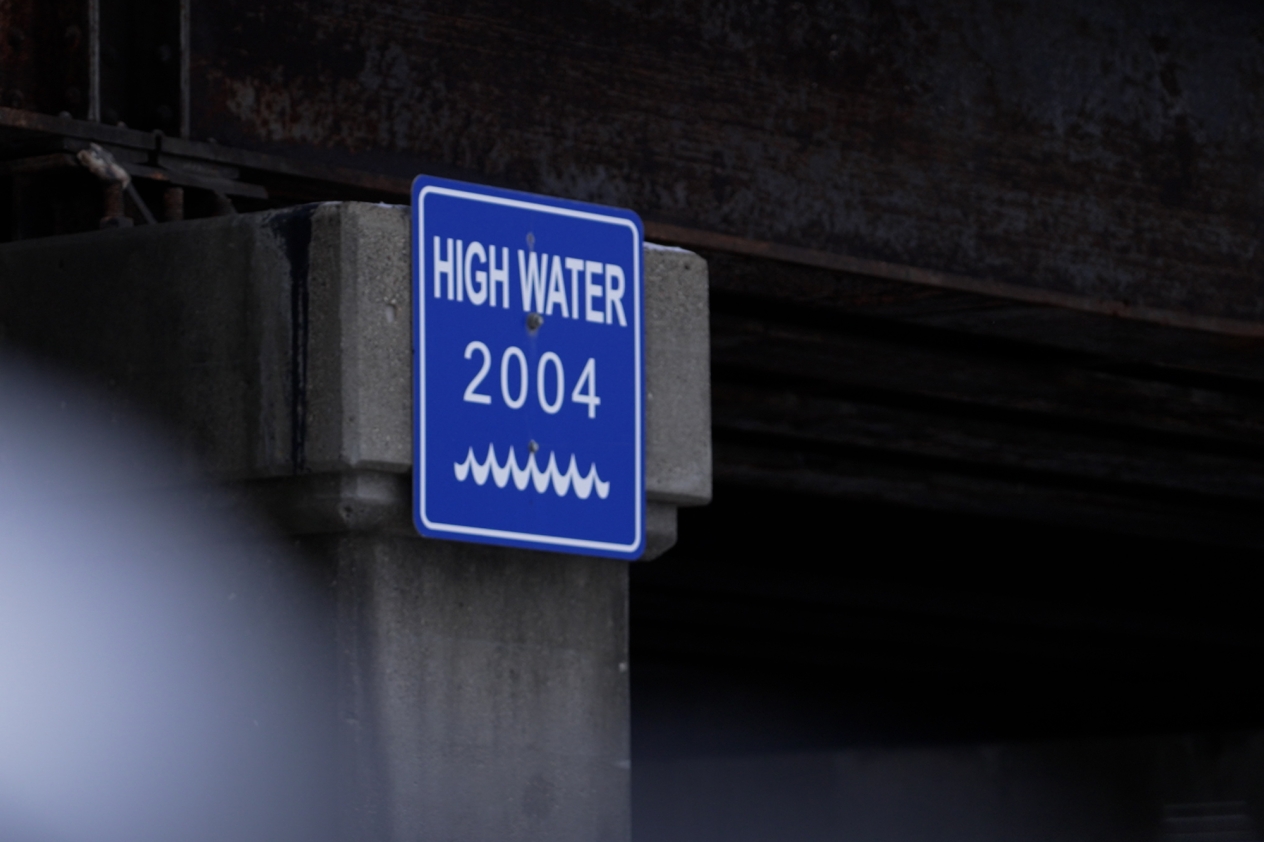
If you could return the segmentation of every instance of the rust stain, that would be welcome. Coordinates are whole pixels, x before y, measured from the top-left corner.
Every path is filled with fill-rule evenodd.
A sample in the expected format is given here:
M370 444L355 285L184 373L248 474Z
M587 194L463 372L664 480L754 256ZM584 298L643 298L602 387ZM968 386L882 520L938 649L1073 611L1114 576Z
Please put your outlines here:
M1257 151L1264 91L1263 11L1212 9L1191 18L1185 6L1034 2L1004 4L921 2L812 4L566 2L543 7L499 2L445 3L232 0L194 6L194 134L248 147L396 174L437 170L526 189L630 206L662 222L1122 303L1240 320L1264 317L1264 257L1258 245L1264 202L1262 160Z

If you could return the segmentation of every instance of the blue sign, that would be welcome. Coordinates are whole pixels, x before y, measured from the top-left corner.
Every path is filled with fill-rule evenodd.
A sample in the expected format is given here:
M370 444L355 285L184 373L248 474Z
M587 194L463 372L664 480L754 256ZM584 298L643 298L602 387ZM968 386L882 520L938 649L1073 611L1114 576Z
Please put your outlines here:
M424 536L631 559L642 555L644 539L642 224L633 212L422 176L414 181L412 199L414 338L414 521Z

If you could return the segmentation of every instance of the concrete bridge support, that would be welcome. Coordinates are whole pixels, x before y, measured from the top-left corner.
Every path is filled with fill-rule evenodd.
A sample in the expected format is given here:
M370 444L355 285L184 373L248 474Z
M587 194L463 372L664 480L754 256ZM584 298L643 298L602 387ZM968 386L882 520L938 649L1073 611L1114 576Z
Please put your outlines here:
M84 377L110 401L139 406L169 422L189 456L190 479L206 471L244 505L263 510L297 549L312 575L330 588L328 652L336 675L338 765L342 822L335 835L347 840L628 840L630 787L626 564L622 562L426 540L413 533L409 516L411 336L407 208L336 202L260 213L18 242L0 247L0 327L4 347L54 361ZM711 495L707 281L705 261L687 251L646 247L647 556L659 555L675 542L676 506L705 504Z

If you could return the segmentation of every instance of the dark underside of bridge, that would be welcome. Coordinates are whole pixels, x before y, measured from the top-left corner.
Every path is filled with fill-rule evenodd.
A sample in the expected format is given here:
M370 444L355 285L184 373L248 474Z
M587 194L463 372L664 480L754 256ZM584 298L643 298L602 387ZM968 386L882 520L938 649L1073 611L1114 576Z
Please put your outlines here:
M1250 728L1264 725L1264 689L1250 665L1264 650L1264 623L1252 585L1264 535L1264 342L1247 322L1134 312L1087 299L1028 300L1021 288L720 235L650 218L648 238L693 247L709 260L715 497L710 507L680 512L680 545L658 561L632 566L631 635L637 755ZM158 207L165 184L184 184L187 216L215 212L214 193L227 192L241 209L281 206L313 197L407 201L403 178L167 138L159 153L150 134L14 113L5 111L10 179L26 179L11 208L27 200L40 212L10 217L36 227L98 214L96 186L86 173L59 157L97 139L136 172L141 194Z
M1264 530L1258 514L1261 490L1259 342L710 252L716 494L711 507L681 512L681 543L667 558L632 569L633 659L641 753L805 748L809 745L1007 739L1247 727L1264 723L1264 689L1251 665L1264 639L1253 581Z

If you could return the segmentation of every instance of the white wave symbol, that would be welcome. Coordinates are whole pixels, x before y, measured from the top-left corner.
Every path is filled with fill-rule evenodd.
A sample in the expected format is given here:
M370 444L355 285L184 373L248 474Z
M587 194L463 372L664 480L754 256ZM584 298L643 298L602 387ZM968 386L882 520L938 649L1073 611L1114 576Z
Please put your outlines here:
M513 447L510 448L506 462L502 465L497 461L493 445L489 445L486 460L481 463L475 458L472 446L463 462L453 464L457 481L464 482L471 473L476 484L480 486L486 484L489 474L498 488L505 488L511 477L517 490L525 490L530 482L538 493L544 493L550 485L558 496L564 496L573 488L575 494L580 500L588 499L594 489L599 499L605 499L609 495L610 483L600 479L594 462L586 476L581 476L577 469L575 455L571 455L569 465L565 473L558 470L555 455L551 453L546 468L542 470L537 465L534 453L530 454L524 467L517 464Z

